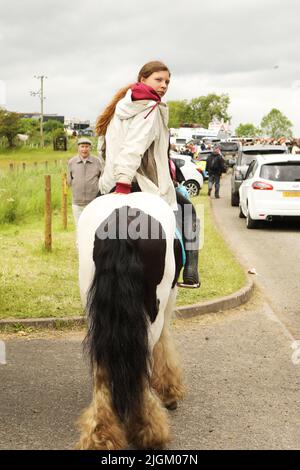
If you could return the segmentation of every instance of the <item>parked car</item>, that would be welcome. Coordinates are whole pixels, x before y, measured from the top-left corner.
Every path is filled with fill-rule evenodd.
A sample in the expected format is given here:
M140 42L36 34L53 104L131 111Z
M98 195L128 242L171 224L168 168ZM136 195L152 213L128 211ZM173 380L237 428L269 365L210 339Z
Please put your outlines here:
M221 141L220 144L221 151L226 161L227 162L235 157L236 157L239 149L239 144L238 142L226 141Z
M186 155L171 153L170 157L175 164L176 168L176 178L179 183L183 183L187 189L191 197L198 195L203 185L204 180L201 169L197 167L193 160L190 156Z
M247 228L251 229L257 227L258 221L263 220L271 221L274 217L281 216L300 217L300 156L287 154L277 155L274 154L265 156L259 155L250 164L244 179L239 189L240 200L239 204L240 210L240 217L246 217Z
M236 165L237 160L236 157L233 157L229 158L226 162L227 167L231 168L235 167L233 166Z
M212 145L216 144L220 143L220 139L216 137L203 137L202 141L207 145L209 145L214 146Z
M79 131L78 130L79 135L84 136L94 136L94 130L91 128L85 128L87 129L83 129Z
M265 155L284 154L288 152L286 145L243 145L245 146L240 146L236 160L236 162L233 168L231 180L231 206L239 206L239 188L250 164L256 157L258 155Z

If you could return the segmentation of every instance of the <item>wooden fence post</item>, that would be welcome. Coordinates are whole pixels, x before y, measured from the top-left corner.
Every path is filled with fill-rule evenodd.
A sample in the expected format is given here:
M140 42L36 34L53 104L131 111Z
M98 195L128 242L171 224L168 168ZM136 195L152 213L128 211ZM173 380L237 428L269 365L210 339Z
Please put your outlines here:
M13 171L14 170L14 166L13 163L10 163L9 165L10 171Z
M62 218L63 229L67 229L67 180L66 173L63 173L62 176L62 202L61 206Z
M37 168L37 162L34 162L34 166L36 170Z
M24 172L26 168L26 163L24 162L23 161L22 165Z
M51 199L51 176L49 175L45 175L45 229L45 248L48 252L52 250L52 220Z

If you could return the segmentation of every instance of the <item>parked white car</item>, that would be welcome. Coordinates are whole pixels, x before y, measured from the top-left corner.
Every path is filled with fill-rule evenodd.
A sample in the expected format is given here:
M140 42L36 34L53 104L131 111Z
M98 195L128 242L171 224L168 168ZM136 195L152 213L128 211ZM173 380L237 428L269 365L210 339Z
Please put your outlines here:
M170 156L175 164L177 169L176 173L178 182L183 184L187 188L188 192L191 197L198 195L200 191L203 186L204 181L201 168L197 167L193 160L191 156L179 154L171 152Z
M240 212L239 217L246 217L247 228L251 229L257 227L258 221L263 220L271 221L274 217L295 216L300 216L300 156L288 154L280 155L257 155L255 160L251 162L244 179L239 189L240 203L239 201Z

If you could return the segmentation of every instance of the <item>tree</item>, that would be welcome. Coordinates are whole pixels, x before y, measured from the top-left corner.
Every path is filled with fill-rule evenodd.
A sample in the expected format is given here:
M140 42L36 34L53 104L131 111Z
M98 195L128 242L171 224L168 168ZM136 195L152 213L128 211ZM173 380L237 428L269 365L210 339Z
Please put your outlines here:
M197 98L192 99L190 103L190 107L192 112L192 121L197 123L201 123L202 127L208 128L210 122L215 118L219 120L229 121L231 117L227 113L228 108L230 101L229 96L224 94L218 95L213 93L205 96L201 96Z
M247 123L243 124L242 123L236 128L235 133L237 137L254 137L260 135L261 131L257 128L251 123Z
M21 118L20 121L21 126L20 133L26 134L30 137L34 136L35 135L39 132L39 128L40 124L39 125L39 120L31 118Z
M264 116L261 122L261 127L265 134L273 138L278 138L283 137L292 138L292 132L291 128L293 124L280 110L274 108L265 116Z
M180 127L180 124L185 121L187 117L189 112L188 109L188 104L187 100L183 100L181 101L170 101L168 102L169 112L169 127L172 128L176 128Z
M0 107L0 136L7 138L8 144L10 148L14 146L14 139L18 133L20 133L22 128L21 123L20 115L15 112L10 112Z
M190 101L185 100L179 101L172 101L168 102L170 112L169 127L180 127L181 124L185 122L192 123L199 123L199 126L207 128L210 122L215 118L220 120L229 121L230 117L227 112L230 101L229 95L218 95L213 93L205 96L201 96L193 99Z
M46 134L47 133L53 133L57 129L64 129L64 127L63 123L59 121L54 119L50 119L43 124L43 128Z

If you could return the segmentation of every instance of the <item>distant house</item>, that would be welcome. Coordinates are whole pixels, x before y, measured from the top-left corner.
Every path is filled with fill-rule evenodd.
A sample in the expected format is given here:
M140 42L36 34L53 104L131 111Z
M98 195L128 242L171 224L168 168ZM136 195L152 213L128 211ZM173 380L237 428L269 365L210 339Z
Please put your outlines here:
M86 129L90 127L90 121L88 120L82 120L78 118L74 117L70 118L65 119L65 125L66 129L74 130L76 131L80 131Z
M65 117L60 115L54 114L44 114L43 117L43 121L46 122L50 120L56 120L63 123L64 125ZM36 113L19 113L22 118L30 118L39 120L40 118L40 113L34 112Z

